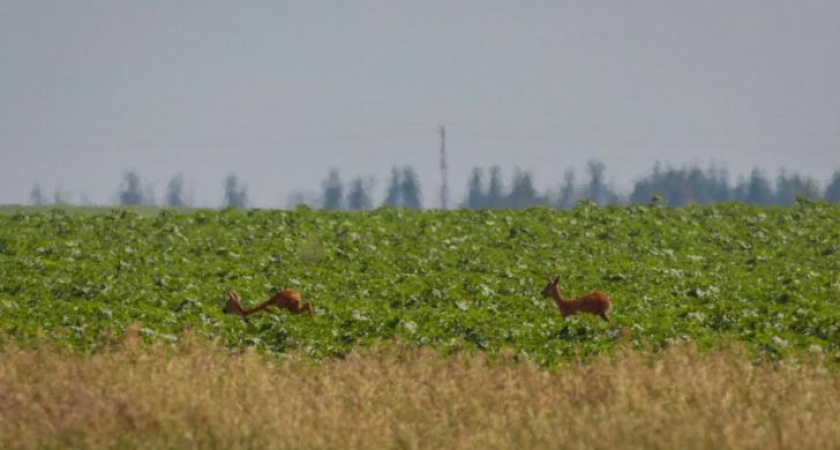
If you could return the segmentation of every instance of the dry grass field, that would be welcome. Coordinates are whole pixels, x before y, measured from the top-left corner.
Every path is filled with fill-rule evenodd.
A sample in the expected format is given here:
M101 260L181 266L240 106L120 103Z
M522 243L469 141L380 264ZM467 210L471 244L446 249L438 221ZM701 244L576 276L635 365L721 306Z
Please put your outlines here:
M444 355L392 345L353 353L345 359L314 362L304 357L271 358L250 352L235 354L191 338L176 346L149 347L130 337L112 349L89 355L44 347L25 349L6 344L0 353L0 449L72 448L77 449L132 448L177 449L356 449L425 448L483 449L505 448L640 449L723 449L840 448L840 376L820 363L755 364L738 349L703 354L682 346L651 355L628 352L582 364L565 365L550 371L511 355L491 361L481 354Z

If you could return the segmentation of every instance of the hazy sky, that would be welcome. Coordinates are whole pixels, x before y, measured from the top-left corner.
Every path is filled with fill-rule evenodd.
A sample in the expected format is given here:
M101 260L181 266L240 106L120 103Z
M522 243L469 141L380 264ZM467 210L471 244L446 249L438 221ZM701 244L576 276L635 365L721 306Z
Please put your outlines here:
M161 198L172 175L183 171L201 204L217 206L222 202L222 180L231 171L246 180L252 202L261 207L285 206L290 193L301 188L316 193L330 168L338 168L344 178L375 175L377 200L381 199L392 164L413 164L421 176L426 206L438 206L438 125L447 125L452 199L460 201L472 166L500 164L508 177L516 166L533 172L539 189L558 188L566 168L582 170L587 159L600 158L616 186L625 191L658 160L673 164L718 162L738 174L760 165L773 177L780 166L812 175L824 183L840 164L840 0L577 0L573 1L447 0L272 0L239 2L198 0L0 0L0 203L26 203L36 181L49 195L56 189L70 192L74 201L113 202L124 171L136 168Z

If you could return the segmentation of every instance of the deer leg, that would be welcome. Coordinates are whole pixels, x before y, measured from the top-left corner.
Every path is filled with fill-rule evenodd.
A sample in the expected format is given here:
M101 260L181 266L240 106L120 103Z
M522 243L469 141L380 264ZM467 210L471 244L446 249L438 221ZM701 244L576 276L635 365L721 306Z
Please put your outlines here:
M312 317L314 317L314 313L312 308L311 303L307 303L303 305L298 304L294 305L294 309L291 310L295 314L301 314L305 312L309 312L307 313Z
M605 311L603 311L599 313L599 315L600 317L607 322L609 322L609 318L607 312Z

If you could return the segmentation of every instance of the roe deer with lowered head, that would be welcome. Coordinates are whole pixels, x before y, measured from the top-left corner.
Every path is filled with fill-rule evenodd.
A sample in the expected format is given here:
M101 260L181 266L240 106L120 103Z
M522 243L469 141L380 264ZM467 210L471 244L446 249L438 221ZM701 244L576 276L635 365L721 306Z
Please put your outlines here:
M543 297L547 298L549 297L553 298L561 313L564 318L570 315L574 315L580 312L585 312L600 316L604 320L608 322L609 318L608 313L611 307L611 300L603 293L595 291L575 299L564 299L561 294L558 287L559 277L548 277L548 283L543 289L541 293Z
M300 294L292 290L284 289L273 296L273 297L259 305L250 309L243 308L241 304L241 299L238 293L231 291L227 293L227 302L222 310L226 314L231 314L240 316L248 323L248 316L266 309L271 306L288 310L293 314L300 314L307 311L311 317L315 317L311 301L301 305L301 298Z

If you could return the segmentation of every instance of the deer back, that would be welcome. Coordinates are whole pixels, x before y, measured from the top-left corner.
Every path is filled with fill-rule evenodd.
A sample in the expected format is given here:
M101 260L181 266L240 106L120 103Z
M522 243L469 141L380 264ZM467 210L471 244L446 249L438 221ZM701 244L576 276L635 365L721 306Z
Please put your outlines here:
M600 292L592 292L576 299L563 301L559 303L561 311L567 310L572 314L579 312L585 312L597 314L607 311L611 308L611 301L606 295Z
M273 296L270 300L274 305L278 307L284 308L295 305L294 306L298 305L301 299L301 295L297 292L289 289L284 289Z

